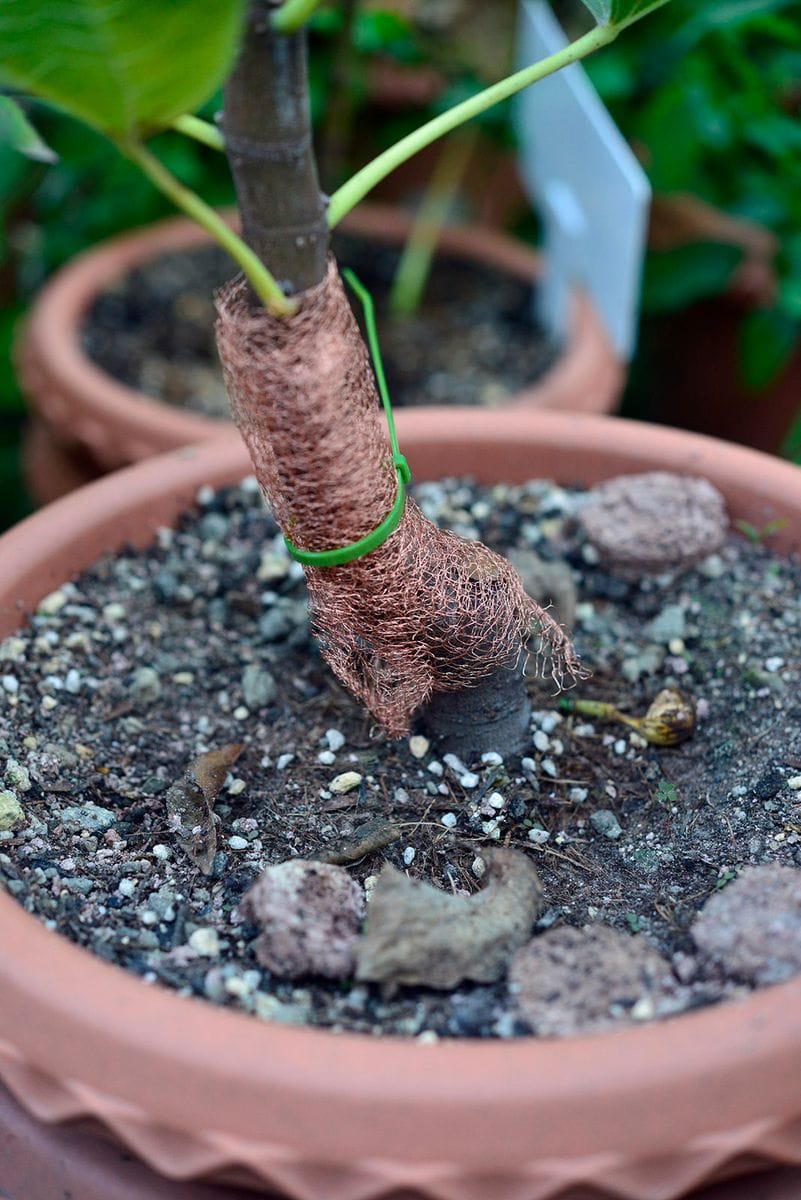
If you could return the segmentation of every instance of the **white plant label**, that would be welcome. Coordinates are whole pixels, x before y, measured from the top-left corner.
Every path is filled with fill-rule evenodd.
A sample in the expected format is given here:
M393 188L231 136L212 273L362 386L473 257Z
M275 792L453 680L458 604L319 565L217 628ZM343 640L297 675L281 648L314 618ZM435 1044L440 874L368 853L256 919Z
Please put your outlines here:
M646 176L578 62L524 90L517 99L517 122L520 145L521 171L527 192L542 216L547 267L538 299L538 315L549 331L561 339L567 332L571 289L581 287L593 300L617 353L625 360L631 356L636 339L640 289L651 189ZM563 48L568 41L545 0L522 0L518 44L518 66L524 67Z

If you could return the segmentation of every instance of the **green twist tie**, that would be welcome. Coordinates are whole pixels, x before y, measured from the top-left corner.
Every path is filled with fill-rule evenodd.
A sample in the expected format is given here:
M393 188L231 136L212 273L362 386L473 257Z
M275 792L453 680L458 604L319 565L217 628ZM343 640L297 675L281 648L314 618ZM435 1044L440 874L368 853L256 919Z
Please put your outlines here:
M383 544L398 526L405 508L405 486L411 481L411 474L406 458L400 453L394 424L394 420L379 348L372 297L350 269L343 269L342 275L360 301L363 307L367 339L377 384L387 422L393 461L398 477L398 488L394 504L386 518L368 534L354 542L335 549L324 551L308 551L300 549L285 537L284 541L290 556L304 566L319 568L344 565L368 554Z

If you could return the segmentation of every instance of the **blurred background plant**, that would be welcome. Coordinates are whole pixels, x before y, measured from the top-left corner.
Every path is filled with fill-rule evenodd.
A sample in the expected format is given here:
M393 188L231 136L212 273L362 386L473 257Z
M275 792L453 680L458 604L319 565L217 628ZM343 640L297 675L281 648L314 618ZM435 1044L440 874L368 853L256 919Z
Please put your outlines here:
M639 415L670 420L673 414L650 407L661 347L670 345L669 322L703 304L737 293L736 340L731 354L737 378L758 407L798 350L801 311L801 0L728 0L714 4L675 0L588 63L593 80L650 175L656 197L644 291L645 331L633 369L628 406ZM323 185L330 190L348 173L417 124L503 74L513 53L516 0L338 0L319 9L312 24L310 76ZM27 507L19 471L19 439L25 413L9 356L13 331L38 287L58 266L92 243L170 213L169 205L108 142L54 111L31 104L29 114L59 160L53 165L20 157L0 132L0 528L19 518ZM535 238L536 226L508 169L512 137L508 109L502 105L484 117L455 208L458 214L512 225ZM223 156L177 135L162 134L152 147L168 168L214 205L231 204L234 193ZM419 198L440 152L435 146L431 157L387 184L390 197ZM587 19L579 0L554 0L555 10L570 31ZM795 428L785 446L801 461L801 428ZM211 119L220 102L213 99L201 114Z
M683 312L710 313L711 306L693 310L698 303L728 296L737 319L730 350L737 382L758 411L798 353L801 335L801 4L796 0L727 0L715 4L676 0L585 65L591 78L649 175L654 191L650 243L643 288L644 331L632 388L642 394L655 367L653 342L665 336L665 316ZM784 451L800 458L801 429L796 422L787 429ZM568 21L575 18L575 7L563 4ZM801 411L801 375L795 408Z

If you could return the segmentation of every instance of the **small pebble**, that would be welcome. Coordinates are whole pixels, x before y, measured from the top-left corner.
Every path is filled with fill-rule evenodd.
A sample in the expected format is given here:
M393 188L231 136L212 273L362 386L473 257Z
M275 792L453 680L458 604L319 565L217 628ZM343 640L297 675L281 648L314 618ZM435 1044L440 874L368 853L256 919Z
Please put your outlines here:
M330 750L325 750L318 753L317 758L320 763L327 766L333 765L336 760L336 755Z
M257 711L271 704L276 698L278 694L278 687L276 681L270 673L257 664L251 664L245 668L242 678L242 694L245 705L252 711Z
M82 683L82 678L80 673L77 669L73 668L67 672L64 685L66 691L73 695L77 695L81 691Z
M414 847L408 846L403 850L403 861L405 866L410 866L414 860L416 852Z
M282 771L293 761L295 757L294 753L284 753L279 756L276 762L276 771Z
M228 838L228 845L234 850L240 851L248 848L248 843L247 839L238 835L234 835Z
M239 706L234 709L233 716L235 720L242 721L247 719L250 715L250 710L245 706Z
M129 695L139 702L150 704L159 700L162 693L162 686L158 672L153 667L145 666L139 668L134 672L128 688Z
M414 735L409 740L409 749L414 758L423 759L428 752L430 747L430 743L428 739L420 735Z
M550 740L547 734L543 730L539 729L535 731L533 738L533 742L536 749L541 752L544 752L548 750L550 746Z
M552 759L547 758L542 760L541 766L543 771L552 778L556 778L558 774L558 771L556 766Z
M8 758L6 762L4 776L5 783L11 788L17 791L26 791L30 790L31 786L30 774L27 768L21 764L14 758Z
M56 615L68 602L68 596L60 589L50 593L40 601L37 610L40 614L48 616Z
M353 771L349 771L335 776L328 785L331 792L335 794L344 794L349 792L360 785L362 781L363 777L359 772Z
M328 750L334 754L343 748L346 740L344 735L337 729L327 729L324 736L328 746Z
M15 675L4 675L0 681L3 689L7 694L14 695L19 691L19 681Z
M211 958L217 958L220 953L220 945L218 933L214 928L202 927L195 930L189 937L188 942L191 948L202 957Z
M488 766L499 766L503 764L503 758L498 752L490 751L481 755L481 762Z
M441 777L444 773L444 768L442 763L437 760L432 760L428 765L428 770L436 776Z
M441 824L448 828L452 828L456 826L458 819L456 815L452 812L447 812L441 818Z
M6 831L11 830L25 819L24 811L14 791L4 790L0 792L0 831Z
M528 831L528 839L537 844L545 844L550 838L550 832L544 828L535 826Z
M622 833L622 829L615 814L610 810L601 809L594 812L590 815L590 822L595 830L599 833L608 838L614 840L620 837Z
M801 790L801 775L797 775L790 777L787 781L787 786L792 790Z
M241 794L246 790L247 784L246 780L239 778L234 778L227 787L228 794L232 796L237 796Z
M479 776L472 772L466 772L459 777L459 784L465 789L472 789L478 786L479 782Z

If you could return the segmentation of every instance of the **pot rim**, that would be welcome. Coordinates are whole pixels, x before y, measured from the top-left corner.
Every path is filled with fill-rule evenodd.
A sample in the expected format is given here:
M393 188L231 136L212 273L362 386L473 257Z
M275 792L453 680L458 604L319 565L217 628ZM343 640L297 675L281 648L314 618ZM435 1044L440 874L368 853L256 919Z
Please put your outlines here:
M162 254L179 252L213 244L208 234L188 218L178 215L109 239L81 253L56 272L39 293L23 332L17 355L24 384L50 422L62 428L62 437L86 443L104 464L117 465L165 450L219 436L230 422L171 406L115 379L92 360L83 348L79 332L85 316L97 294L128 271ZM509 397L509 403L555 407L569 394L579 410L606 411L619 394L624 370L613 350L596 311L584 294L573 294L567 343L556 362L540 379ZM445 227L438 250L482 262L524 281L534 282L542 276L542 258L535 249L502 232L477 223ZM365 202L349 213L340 226L343 231L366 235L389 244L406 238L415 215L389 203ZM228 223L237 226L238 215L230 208L222 213ZM66 398L60 415L56 393Z
M298 1161L335 1164L356 1175L342 1197L373 1197L364 1179L434 1187L426 1195L457 1198L467 1167L487 1179L516 1171L553 1182L601 1178L627 1196L633 1165L678 1152L682 1187L698 1182L736 1155L757 1152L769 1160L801 1161L797 1132L801 1102L801 977L748 998L642 1027L566 1040L446 1041L434 1044L271 1025L151 986L45 929L9 897L0 894L2 1033L0 1075L22 1102L43 1119L61 1120L91 1111L159 1170L191 1177L236 1164L306 1200L320 1193L301 1187ZM797 548L801 526L801 470L760 453L696 435L621 420L560 414L427 409L399 412L398 434L417 478L430 478L445 448L455 471L516 481L563 463L560 482L592 481L621 470L665 469L704 474L721 488L734 512L751 520L794 508L795 526L780 534L782 549ZM235 434L212 443L164 455L89 485L33 516L0 539L0 637L19 625L22 612L64 579L68 559L80 570L102 550L132 538L140 544L205 483L232 482L248 473L247 454ZM668 1184L648 1197L681 1195Z

